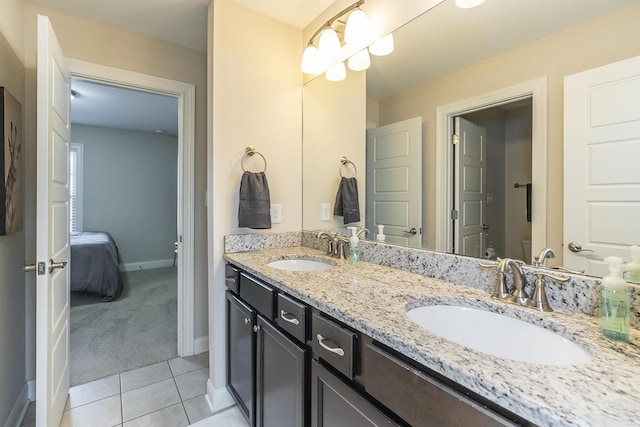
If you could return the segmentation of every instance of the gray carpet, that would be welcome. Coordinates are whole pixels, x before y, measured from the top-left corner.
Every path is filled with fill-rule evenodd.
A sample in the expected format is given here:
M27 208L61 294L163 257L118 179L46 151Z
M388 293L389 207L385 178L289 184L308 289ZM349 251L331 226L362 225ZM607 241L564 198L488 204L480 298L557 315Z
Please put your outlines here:
M177 357L177 274L175 266L151 270L141 270L123 273L124 287L122 295L113 302L100 302L101 297L86 293L72 292L71 300L70 365L71 386L85 383L115 374Z

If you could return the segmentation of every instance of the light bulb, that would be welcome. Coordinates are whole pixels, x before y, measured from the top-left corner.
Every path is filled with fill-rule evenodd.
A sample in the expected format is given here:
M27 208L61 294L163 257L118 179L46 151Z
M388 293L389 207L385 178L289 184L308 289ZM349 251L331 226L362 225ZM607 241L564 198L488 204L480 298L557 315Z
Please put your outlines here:
M313 45L308 45L304 52L302 59L301 68L304 73L311 74L317 74L321 72L323 68L323 63L318 49Z
M344 62L339 62L331 67L325 74L327 80L332 81L340 81L346 79L346 70Z
M348 66L351 70L356 71L362 71L368 69L370 65L370 59L368 49L364 49L349 58L348 62Z
M346 44L359 48L364 47L367 41L368 21L365 13L361 9L356 9L350 13L346 24L344 38Z
M337 33L331 28L327 28L321 33L318 45L318 49L323 60L327 64L331 64L338 60L340 53L340 42Z
M394 49L394 45L393 34L389 33L374 43L369 47L369 51L372 55L379 56L384 56L390 54Z

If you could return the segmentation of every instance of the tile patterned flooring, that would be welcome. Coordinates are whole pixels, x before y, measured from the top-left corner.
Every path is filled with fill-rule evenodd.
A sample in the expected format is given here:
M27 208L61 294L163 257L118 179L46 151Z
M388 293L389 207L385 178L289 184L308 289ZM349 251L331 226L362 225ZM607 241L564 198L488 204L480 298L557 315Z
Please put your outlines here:
M236 407L212 414L205 398L208 375L208 352L185 358L178 358L122 373L71 388L60 427L180 427L196 423L200 426L230 426L247 427L246 422ZM35 403L31 403L22 425L28 427L35 427Z

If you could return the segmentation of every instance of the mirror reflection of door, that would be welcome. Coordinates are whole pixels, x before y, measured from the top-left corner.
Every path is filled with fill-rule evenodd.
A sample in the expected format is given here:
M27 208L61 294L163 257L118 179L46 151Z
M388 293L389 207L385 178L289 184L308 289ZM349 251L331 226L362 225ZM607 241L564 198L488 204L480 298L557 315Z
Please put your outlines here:
M532 103L530 98L492 106L455 117L466 136L458 133L459 142L454 158L454 206L459 219L452 221L451 230L455 244L454 253L464 255L487 258L508 257L531 262L531 195L534 190L532 186ZM484 146L478 144L484 139Z
M367 167L366 178L366 216L365 225L372 233L367 237L374 241L378 230L377 225L383 225L387 243L419 248L422 242L422 119L417 117L411 119L367 130L366 147Z

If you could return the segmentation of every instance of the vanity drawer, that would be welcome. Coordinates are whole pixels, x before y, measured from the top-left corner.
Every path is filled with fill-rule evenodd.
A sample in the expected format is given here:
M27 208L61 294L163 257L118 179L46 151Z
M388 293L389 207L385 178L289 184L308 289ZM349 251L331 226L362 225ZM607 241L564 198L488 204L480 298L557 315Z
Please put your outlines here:
M277 322L278 326L290 334L302 344L306 343L307 317L307 306L292 299L284 294L279 293L277 297Z
M243 299L258 311L270 320L274 320L274 306L276 292L272 288L256 279L242 272L240 274L240 296Z
M353 379L356 373L355 366L356 333L343 327L335 322L314 312L312 319L312 345L313 353L328 363L348 378Z
M483 426L513 426L517 425L503 417L423 372L413 367L372 343L367 343L364 350L363 365L365 391L411 425L444 426L459 426L464 425ZM425 425L425 419L430 421Z
M234 292L232 293L239 294L239 276L240 272L239 269L228 263L225 267L225 284L229 291Z

